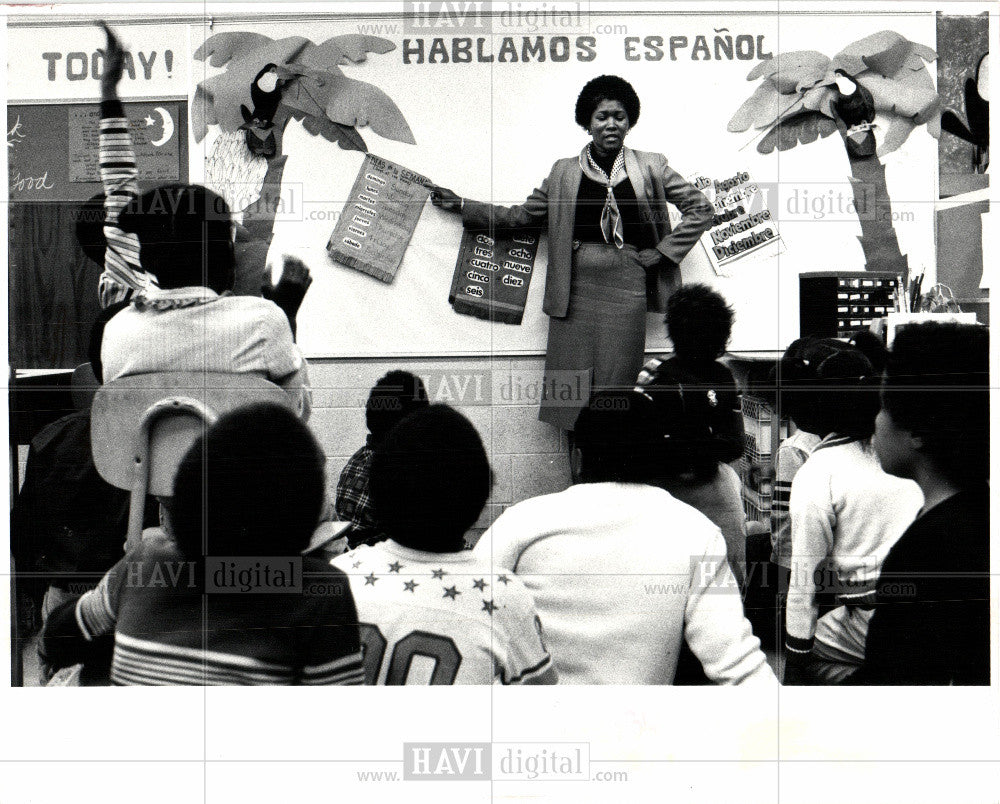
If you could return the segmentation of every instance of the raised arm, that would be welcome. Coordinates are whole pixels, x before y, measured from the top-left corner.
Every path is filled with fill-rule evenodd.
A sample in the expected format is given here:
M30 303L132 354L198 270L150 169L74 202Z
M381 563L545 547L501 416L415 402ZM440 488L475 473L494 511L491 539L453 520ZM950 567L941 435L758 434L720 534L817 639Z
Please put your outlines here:
M118 226L119 215L128 202L139 194L136 162L126 116L117 92L117 86L123 74L124 52L120 42L112 30L102 22L107 39L107 46L103 51L105 68L101 80L101 114L99 140L100 175L104 190L104 231L106 242L104 270L99 280L99 292L102 308L130 298L133 293L155 283L151 276L142 270L139 255L139 241L135 234L122 231Z

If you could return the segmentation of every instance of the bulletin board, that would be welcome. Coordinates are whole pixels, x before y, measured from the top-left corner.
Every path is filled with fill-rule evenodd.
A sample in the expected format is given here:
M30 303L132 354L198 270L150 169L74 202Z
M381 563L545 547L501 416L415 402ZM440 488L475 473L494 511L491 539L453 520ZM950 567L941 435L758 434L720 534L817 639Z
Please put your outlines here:
M123 40L140 39L149 50L174 51L169 85L184 81L186 95L197 103L197 87L226 69L193 57L209 35L244 31L274 40L301 35L320 45L334 36L374 36L386 43L359 60L342 60L341 74L375 86L389 96L412 134L412 144L379 136L376 123L358 128L371 154L401 165L465 197L505 205L520 203L547 176L556 159L576 156L589 139L573 120L576 97L586 80L610 72L631 81L642 102L640 120L625 142L631 148L662 153L681 176L722 180L745 173L768 192L768 204L779 228L781 245L735 262L721 276L699 243L680 266L684 282L705 282L717 288L737 310L731 351L776 350L798 335L798 274L805 271L864 269L858 215L851 208L850 168L840 136L834 136L764 156L755 150L761 132L729 133L726 124L755 87L746 76L763 58L781 51L813 50L832 55L854 40L888 28L931 48L935 47L935 12L923 14L746 14L723 12L684 15L651 5L656 11L633 15L592 13L531 28L521 21L496 17L476 25L453 19L450 28L425 19L389 15L215 16L211 30L197 23L159 43L151 26L119 24ZM521 324L495 322L455 312L448 298L462 237L461 219L426 202L392 283L336 263L326 248L365 158L293 118L282 133L282 208L276 213L268 259L276 271L286 253L306 261L314 280L299 314L298 341L309 358L527 355L544 354L548 321L541 308L547 262L547 237L541 239ZM937 143L924 127L916 128L902 147L883 159L893 207L895 233L912 269L934 273L933 201L937 191ZM190 180L204 180L207 163L223 132L209 121L203 142L190 141ZM647 351L669 349L660 314L647 316ZM10 46L35 51L30 27L9 30ZM9 91L31 94L30 81L16 82Z

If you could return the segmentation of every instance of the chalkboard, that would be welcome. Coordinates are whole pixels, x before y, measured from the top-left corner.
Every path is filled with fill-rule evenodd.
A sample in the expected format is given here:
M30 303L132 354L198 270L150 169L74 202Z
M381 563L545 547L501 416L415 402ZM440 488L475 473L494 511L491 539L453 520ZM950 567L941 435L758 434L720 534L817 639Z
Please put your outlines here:
M8 183L11 204L26 201L83 201L102 191L98 170L97 136L100 114L98 103L13 105L7 107ZM189 173L187 139L187 103L167 100L124 104L136 153L140 185L143 189L167 182L186 181Z
M7 106L10 208L8 218L9 253L8 276L10 320L8 330L10 364L17 368L72 368L88 359L87 350L91 325L99 311L97 281L103 268L86 257L75 239L75 212L80 203L103 191L97 176L96 128L100 113L97 103ZM126 113L133 125L141 190L169 181L187 182L189 173L186 102L161 101L124 104Z

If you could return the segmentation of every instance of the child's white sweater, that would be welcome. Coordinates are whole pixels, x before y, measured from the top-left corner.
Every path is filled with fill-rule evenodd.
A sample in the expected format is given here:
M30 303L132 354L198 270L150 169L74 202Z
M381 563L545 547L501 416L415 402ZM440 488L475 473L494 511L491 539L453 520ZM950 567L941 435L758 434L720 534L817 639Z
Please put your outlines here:
M513 571L531 592L545 627L545 637L563 684L671 684L683 639L687 642L713 682L733 684L748 682L776 683L743 612L740 593L728 563L725 543L719 529L703 515L663 490L642 484L587 483L515 504L502 515L476 545L475 552L499 568Z
M823 591L836 592L843 601L864 601L874 589L883 560L891 547L915 518L923 503L922 493L916 483L889 475L883 471L870 444L829 435L817 446L793 479L790 503L792 530L791 574L786 611L787 647L797 653L811 650L818 614L817 593Z

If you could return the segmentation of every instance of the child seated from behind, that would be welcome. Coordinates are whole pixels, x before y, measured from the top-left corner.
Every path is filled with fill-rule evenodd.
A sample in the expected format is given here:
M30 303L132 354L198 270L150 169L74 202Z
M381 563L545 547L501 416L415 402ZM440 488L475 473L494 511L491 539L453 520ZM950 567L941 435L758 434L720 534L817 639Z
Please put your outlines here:
M896 335L885 376L873 443L884 469L895 476L915 479L926 498L920 515L891 549L884 562L868 637L864 667L850 682L880 685L990 685L990 411L989 332L985 326L926 323L903 327Z
M230 295L236 273L231 218L225 201L212 191L197 185L176 184L158 187L133 200L119 216L119 228L137 234L142 268L156 278L158 286L138 291L130 305L112 318L105 328L101 354L105 383L126 375L180 371L204 371L230 373L254 373L283 387L292 396L301 418L308 418L310 403L307 366L294 341L288 319L274 302L260 298Z
M300 557L318 521L324 496L324 455L306 426L286 408L268 404L249 406L223 416L188 451L178 469L164 527L148 531L143 541L116 564L93 590L50 613L41 637L41 654L57 668L87 661L94 638L113 632L115 641L111 681L123 685L216 685L360 684L363 679L357 617L347 578L320 558ZM302 593L303 578L328 590L319 596Z
M428 397L423 382L410 372L395 369L379 379L371 391L366 404L366 423L369 433L366 442L350 459L341 473L336 491L336 512L340 519L352 523L345 534L351 548L363 543L374 543L385 537L378 531L374 507L371 499L369 474L374 450L394 425L415 410L429 406Z
M491 563L466 549L465 536L480 515L490 492L493 476L481 441L473 425L458 412L441 404L415 410L386 434L375 451L371 467L371 484L379 526L389 538L375 545L364 545L332 561L349 575L360 621L367 684L389 685L516 684L551 684L557 681L552 659L542 639L542 627L530 594L512 573L493 575Z
M726 544L728 562L741 589L746 576L746 516L743 508L740 478L733 468L717 459L719 448L712 427L714 412L707 393L702 389L677 382L660 382L650 395L656 405L658 422L663 434L663 457L658 485L676 498L700 511L721 530ZM643 386L637 386L636 391L644 392Z
M812 408L809 397L816 380L816 368L827 357L844 349L845 345L840 341L807 336L796 340L785 351L777 367L775 382L777 393L778 415L791 421L797 429L780 443L776 457L771 509L771 538L772 548L771 561L788 571L791 565L791 520L789 506L792 483L796 474L822 439L814 431L817 427L810 415Z
M880 566L894 543L916 516L924 500L919 487L913 482L884 473L870 442L879 408L878 379L869 360L858 349L847 346L817 355L813 370L815 379L795 406L809 405L809 428L822 438L793 479L791 490L791 571L786 610L786 682L820 680L831 684L841 681L864 660L867 630ZM836 593L836 608L819 617L819 593Z
M678 383L698 389L709 401L714 455L716 460L728 463L737 460L744 453L744 430L741 406L734 377L728 368L719 361L729 341L735 313L720 294L703 284L688 284L679 288L668 299L665 321L667 333L673 343L674 356L667 359L652 359L646 363L637 381L642 390L650 391L658 385Z

